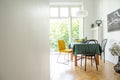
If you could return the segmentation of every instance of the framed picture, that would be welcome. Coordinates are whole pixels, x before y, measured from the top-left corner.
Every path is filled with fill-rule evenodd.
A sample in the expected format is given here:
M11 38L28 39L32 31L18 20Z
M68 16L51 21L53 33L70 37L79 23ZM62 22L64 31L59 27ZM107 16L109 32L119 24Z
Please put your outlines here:
M120 30L120 9L117 10L107 15L107 20L108 32Z

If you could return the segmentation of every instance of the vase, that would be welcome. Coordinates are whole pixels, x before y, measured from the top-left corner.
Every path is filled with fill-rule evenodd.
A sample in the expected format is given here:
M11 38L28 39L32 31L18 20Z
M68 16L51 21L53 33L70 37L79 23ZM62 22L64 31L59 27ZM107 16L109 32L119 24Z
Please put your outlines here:
M114 67L115 72L119 73L120 75L120 56L118 56L118 61L116 65Z

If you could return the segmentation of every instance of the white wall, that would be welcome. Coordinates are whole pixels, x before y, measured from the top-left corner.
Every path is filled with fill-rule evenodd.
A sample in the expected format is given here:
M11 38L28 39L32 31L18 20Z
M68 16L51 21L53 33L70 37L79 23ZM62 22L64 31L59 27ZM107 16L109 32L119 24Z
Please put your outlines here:
M84 32L85 36L87 36L89 38L91 38L91 29L90 31L91 27L91 24L94 23L95 16L93 15L95 15L94 10L94 4L93 0L50 0L50 2L76 2L80 3L78 2L83 3L84 7L84 9L88 11L88 15L89 16L85 17L84 21L85 20L84 26L86 27L84 29L85 31L84 30L85 34Z
M49 10L48 7L49 3L48 0L5 0L0 0L0 80L49 80L49 38L48 11Z
M95 7L96 19L99 19L103 20L103 26L104 30L103 28L104 32L103 30L104 34L104 38L108 38L108 42L106 48L106 59L114 63L117 63L117 59L119 58L116 57L111 55L110 51L109 53L109 48L111 44L110 45L111 41L115 40L116 41L120 41L120 34L119 36L120 32L120 31L108 32L107 29L108 29L107 26L107 14L108 14L120 8L120 0L95 0Z
M113 40L120 41L120 35L117 34L120 34L120 31L117 31L108 33L107 28L107 14L108 14L118 9L119 7L120 9L120 0L50 0L50 2L82 2L84 6L84 9L87 10L88 10L88 17L85 18L85 34L88 38L92 38L91 25L93 23L95 23L95 20L100 19L103 21L103 36L104 38L108 38L108 42L106 46L106 59L114 63L116 63L118 58L116 56L112 56L109 51L110 44L111 40Z

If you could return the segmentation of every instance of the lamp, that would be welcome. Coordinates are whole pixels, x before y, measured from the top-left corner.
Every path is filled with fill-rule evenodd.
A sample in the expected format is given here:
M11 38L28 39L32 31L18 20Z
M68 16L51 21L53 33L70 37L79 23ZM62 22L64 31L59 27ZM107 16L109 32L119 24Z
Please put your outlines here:
M79 10L76 14L77 17L79 17L83 18L83 39L84 37L84 19L87 15L88 17L88 11L86 10Z

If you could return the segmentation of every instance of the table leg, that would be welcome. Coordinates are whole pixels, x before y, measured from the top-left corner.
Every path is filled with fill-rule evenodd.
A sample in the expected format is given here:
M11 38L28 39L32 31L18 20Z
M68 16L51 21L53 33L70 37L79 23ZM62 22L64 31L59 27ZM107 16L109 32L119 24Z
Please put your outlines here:
M96 54L96 62L98 66L99 64L99 56L100 55Z
M77 56L75 54L74 58L75 60L74 65L77 66Z

